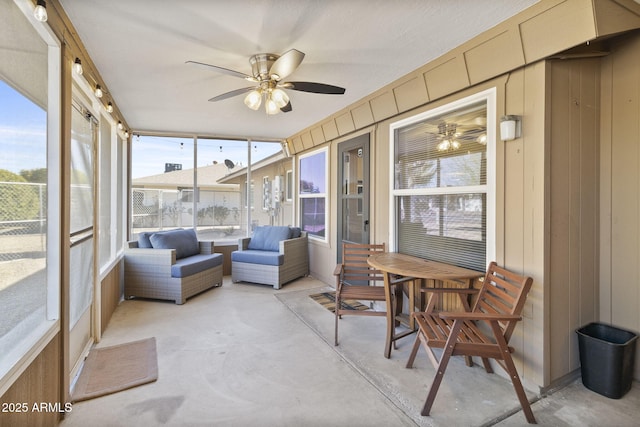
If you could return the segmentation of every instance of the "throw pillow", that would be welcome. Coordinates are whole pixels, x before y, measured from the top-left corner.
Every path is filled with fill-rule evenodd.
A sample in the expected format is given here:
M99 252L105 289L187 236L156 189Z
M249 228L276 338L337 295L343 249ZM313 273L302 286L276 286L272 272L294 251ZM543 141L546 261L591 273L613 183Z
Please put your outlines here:
M160 233L154 233L149 239L153 247L157 249L176 249L176 259L180 259L201 253L195 230L191 229L186 229L184 230L176 230Z

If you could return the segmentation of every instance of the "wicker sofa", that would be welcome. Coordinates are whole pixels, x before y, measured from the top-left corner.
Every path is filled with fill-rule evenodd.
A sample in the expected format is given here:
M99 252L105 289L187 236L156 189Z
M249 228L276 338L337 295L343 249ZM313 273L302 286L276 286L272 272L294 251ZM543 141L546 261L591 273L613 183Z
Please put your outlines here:
M174 300L176 304L184 304L186 299L207 289L222 285L223 271L222 273L223 255L214 252L214 241L198 241L194 229L177 229L152 233L140 233L138 241L130 241L124 255L124 290L125 298L138 297L169 300Z
M308 241L306 233L297 228L282 226L261 226L254 230L252 237L239 239L238 250L231 253L232 267L232 282L242 281L270 285L275 289L280 289L282 285L295 279L309 274L308 249Z

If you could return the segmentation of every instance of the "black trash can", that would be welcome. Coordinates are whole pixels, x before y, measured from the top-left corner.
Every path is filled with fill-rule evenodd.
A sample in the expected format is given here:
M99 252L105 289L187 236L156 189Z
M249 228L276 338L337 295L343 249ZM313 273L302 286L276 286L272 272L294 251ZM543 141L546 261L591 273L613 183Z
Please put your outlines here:
M590 323L576 330L578 334L582 381L585 387L609 398L619 399L630 390L632 383L637 335L629 331L601 323Z

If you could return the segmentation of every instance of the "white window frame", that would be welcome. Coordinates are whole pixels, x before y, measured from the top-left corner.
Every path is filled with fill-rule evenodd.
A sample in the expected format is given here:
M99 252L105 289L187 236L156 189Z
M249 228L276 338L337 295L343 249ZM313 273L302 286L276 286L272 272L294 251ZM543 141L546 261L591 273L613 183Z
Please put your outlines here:
M397 223L396 197L411 195L436 194L448 194L452 192L448 189L444 188L395 189L394 169L395 149L395 130L425 120L474 103L485 101L487 106L487 185L473 186L456 188L455 193L486 193L486 264L496 258L496 155L497 91L494 87L453 102L395 122L390 125L389 142L389 160L390 164L389 187L390 200L389 207L389 251L396 251Z
M302 214L302 199L309 198L324 198L325 202L325 210L324 214L325 222L325 232L323 237L312 234L308 234L308 238L321 242L327 243L330 235L329 207L330 201L328 196L329 186L329 152L328 147L323 147L323 148L305 153L298 156L298 173L296 186L299 200L298 207L298 212L297 216L300 226L303 227ZM325 181L324 183L325 193L301 193L299 184L303 174L301 164L303 159L316 155L323 152L325 155L324 175Z
M290 203L293 199L294 190L293 177L293 172L292 170L288 170L286 171L285 180L285 200Z

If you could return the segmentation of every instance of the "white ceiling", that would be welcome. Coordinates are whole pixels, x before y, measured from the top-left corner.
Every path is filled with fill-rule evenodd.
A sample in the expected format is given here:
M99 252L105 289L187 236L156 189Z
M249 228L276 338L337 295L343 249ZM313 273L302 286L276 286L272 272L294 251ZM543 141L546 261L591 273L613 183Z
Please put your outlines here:
M334 113L421 66L537 2L533 0L194 0L168 1L146 0L60 0L106 84L109 92L134 131L156 131L259 138L286 138ZM242 79L186 65L187 60L199 61L250 74L249 56L258 53L283 53L293 47L307 54L299 68L285 80L327 83L347 88L345 95L326 95L288 91L294 111L267 117L262 108L257 111L247 109L241 96L213 103L207 100L219 94L252 85Z

